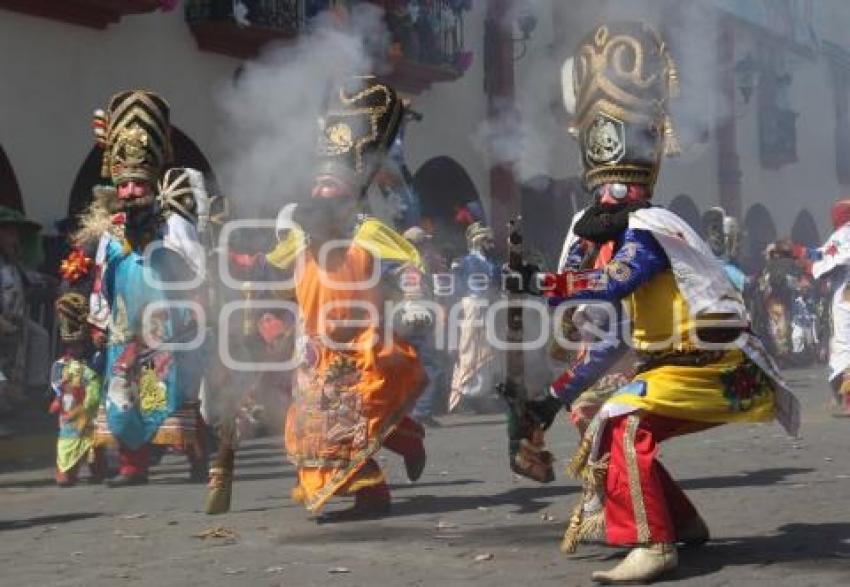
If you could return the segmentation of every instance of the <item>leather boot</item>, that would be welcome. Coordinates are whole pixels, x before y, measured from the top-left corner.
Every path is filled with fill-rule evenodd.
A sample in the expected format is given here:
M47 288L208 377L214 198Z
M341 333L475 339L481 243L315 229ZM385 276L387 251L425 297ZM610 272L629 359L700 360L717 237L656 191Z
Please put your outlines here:
M207 515L216 515L228 512L231 508L232 492L232 484L235 454L232 448L223 447L220 451L213 466L209 470L209 477L208 490L205 501L204 510Z
M614 568L608 571L597 571L592 574L593 581L603 584L617 584L650 583L660 576L675 569L679 563L675 544L657 543L643 547L637 547L631 550L624 560Z
M420 478L424 470L427 460L427 455L424 450L421 451L412 456L405 456L404 460L406 472L409 481L414 482Z

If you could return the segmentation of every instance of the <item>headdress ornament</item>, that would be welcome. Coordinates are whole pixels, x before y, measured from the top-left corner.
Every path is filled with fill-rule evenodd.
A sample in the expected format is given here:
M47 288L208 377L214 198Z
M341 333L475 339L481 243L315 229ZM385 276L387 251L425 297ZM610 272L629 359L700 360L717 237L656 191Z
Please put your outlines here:
M574 116L570 132L579 139L583 162L585 184L589 190L606 183L638 183L653 189L662 156L676 154L679 149L668 111L669 100L678 94L678 74L673 60L665 43L655 31L646 24L637 22L614 22L600 25L581 42L574 57L566 62L562 71L565 106Z
M170 139L169 106L163 98L151 92L139 90L121 92L112 97L105 111L99 110L94 113L93 128L96 140L104 151L101 175L112 180L114 185L134 180L155 184L172 157L172 147Z
M371 76L351 78L333 93L324 116L320 119L319 168L320 173L343 175L362 186L368 184L379 167L382 160L398 134L404 116L404 103L393 88Z

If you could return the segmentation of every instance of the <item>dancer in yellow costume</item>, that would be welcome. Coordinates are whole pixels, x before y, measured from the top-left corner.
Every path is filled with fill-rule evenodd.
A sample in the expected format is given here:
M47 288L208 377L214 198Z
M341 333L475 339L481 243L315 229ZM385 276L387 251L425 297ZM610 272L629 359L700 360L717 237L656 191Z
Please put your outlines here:
M593 573L593 580L604 583L649 582L677 567L676 543L700 544L709 538L708 529L697 511L657 458L660 441L728 422L762 422L777 418L794 434L800 420L796 401L781 379L758 339L749 332L743 300L709 247L683 220L665 209L652 206L651 199L662 153L675 151L674 134L665 109L678 81L673 61L659 35L642 23L625 22L600 25L580 44L566 88L574 87L575 125L583 157L585 182L595 200L575 223L574 234L597 245L612 247L613 257L600 267L526 279L525 289L542 291L555 306L568 300L609 301L619 323L631 328L595 347L553 384L551 393L568 405L622 358L631 346L638 358L634 377L605 402L589 425L571 469L586 482L583 497L570 520L563 547L571 553L579 541L600 531L608 544L633 547L626 559L610 571Z

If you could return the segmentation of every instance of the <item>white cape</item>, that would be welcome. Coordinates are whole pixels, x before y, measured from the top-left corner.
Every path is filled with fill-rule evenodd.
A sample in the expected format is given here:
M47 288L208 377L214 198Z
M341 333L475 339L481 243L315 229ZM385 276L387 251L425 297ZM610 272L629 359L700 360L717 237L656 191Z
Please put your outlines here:
M850 300L845 299L848 288L848 279L850 271L843 282L837 287L832 300L832 316L833 330L830 346L829 362L830 370L829 380L837 378L850 367ZM850 266L850 224L845 224L831 235L823 246L819 248L822 258L814 263L812 268L814 277L819 278L828 274L838 267Z
M669 259L678 288L686 300L693 315L705 313L731 313L744 320L747 314L741 295L730 281L721 263L703 240L685 221L666 209L654 207L636 211L630 215L629 228L650 231L665 251ZM770 377L774 384L777 419L790 435L797 436L800 424L800 409L799 402L782 377L772 358L768 355L758 337L747 334L738 340L741 350Z
M167 218L163 233L163 246L167 249L177 253L187 264L192 271L194 280L204 275L205 252L200 242L196 226L178 214L172 214Z

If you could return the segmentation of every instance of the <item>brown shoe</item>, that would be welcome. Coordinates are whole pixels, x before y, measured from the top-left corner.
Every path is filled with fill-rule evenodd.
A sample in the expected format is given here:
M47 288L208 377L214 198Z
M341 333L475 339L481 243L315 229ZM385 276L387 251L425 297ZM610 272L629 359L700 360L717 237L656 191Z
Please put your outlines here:
M421 452L412 457L405 457L404 460L407 476L410 482L415 482L420 478L424 470L427 460L427 455L423 449Z
M221 468L211 467L209 473L209 481L207 494L205 499L204 510L207 515L217 515L225 513L229 511L231 507L232 493L232 473Z
M391 509L391 502L389 490L385 484L361 489L355 493L355 503L351 508L337 512L324 513L316 519L318 523L327 523L370 520L379 519L390 513Z

